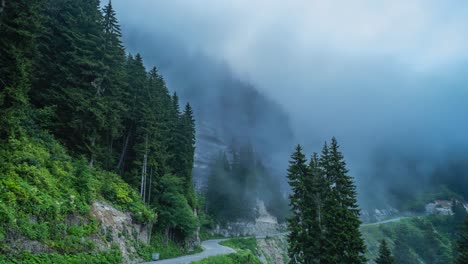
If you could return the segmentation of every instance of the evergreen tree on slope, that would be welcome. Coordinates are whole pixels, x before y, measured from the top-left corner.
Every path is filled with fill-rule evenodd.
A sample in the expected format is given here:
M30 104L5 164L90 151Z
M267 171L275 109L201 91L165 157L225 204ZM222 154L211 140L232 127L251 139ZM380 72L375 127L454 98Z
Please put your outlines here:
M357 203L357 197L356 188L351 177L347 175L348 171L342 154L339 149L339 146L336 139L332 137L332 141L327 153L323 159L328 159L324 163L324 168L330 194L326 202L325 206L328 212L326 213L327 241L326 258L333 263L365 263L366 261L364 254L366 248L359 229L361 222L359 218L359 209Z
M376 264L393 264L395 263L390 250L385 239L383 239L380 244L379 249L379 255L377 259L375 260Z
M0 138L3 139L10 136L18 136L22 131L21 125L25 122L28 116L29 106L28 94L31 87L31 76L33 60L37 50L37 45L36 41L41 19L39 6L43 3L39 0L33 1L20 0L16 1L9 1L2 9L0 16Z
M302 147L298 145L295 151L292 155L289 162L288 175L287 175L289 183L291 187L290 202L290 207L293 215L288 220L288 227L289 231L288 238L289 245L288 249L288 253L291 263L307 263L304 254L304 250L306 239L304 225L304 208L305 192L304 179L309 176L309 170L305 156L302 151Z
M322 172L319 166L319 158L316 152L314 153L311 158L309 165L310 174L304 179L305 192L304 211L304 226L306 231L305 235L304 256L307 261L305 263L323 263L322 251L324 247L325 243L323 220L323 210L326 187Z
M103 56L102 60L105 68L103 73L101 87L102 85L103 101L105 108L105 120L106 128L103 132L101 145L105 146L99 158L103 161L104 167L108 169L115 168L118 157L118 153L115 149L115 142L123 133L123 115L126 110L126 106L124 103L126 94L127 86L125 82L126 76L125 66L126 60L126 56L124 48L121 41L122 36L120 27L114 10L111 1L102 9L103 17L102 21L103 25L103 39L104 43L103 50Z

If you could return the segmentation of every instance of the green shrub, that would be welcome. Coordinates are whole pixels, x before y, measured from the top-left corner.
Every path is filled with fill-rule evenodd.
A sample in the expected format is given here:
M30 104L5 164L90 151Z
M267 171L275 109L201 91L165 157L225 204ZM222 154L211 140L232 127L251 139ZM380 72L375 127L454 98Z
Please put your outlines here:
M361 231L366 242L368 250L367 255L368 259L375 259L377 255L379 242L383 239L387 240L392 251L395 255L395 245L398 239L404 244L415 257L427 263L451 263L454 253L452 248L456 237L451 233L453 230L453 216L425 216L423 217L416 217L395 222L378 225L367 225L361 227Z
M249 251L241 251L239 252L227 255L210 257L202 260L201 261L193 262L193 264L261 264L262 262L254 255Z
M70 157L62 146L50 136L44 133L33 138L23 136L18 138L1 141L0 156L0 253L10 253L8 243L5 239L9 234L23 236L29 239L38 241L63 254L75 254L93 251L96 247L95 243L86 237L97 233L99 223L90 216L90 203L97 200L107 200L120 210L132 212L140 223L155 221L156 216L139 198L138 194L117 175L97 168L91 168L84 159L75 160ZM47 255L32 255L26 260L32 263L35 258L46 259ZM71 217L80 219L79 223L71 224L66 220ZM16 255L22 254L16 251ZM55 259L61 259L54 255Z
M248 250L254 254L254 255L258 255L257 248L257 242L256 238L252 237L248 238L234 238L227 240L221 242L220 244L226 246L236 249L243 250Z
M48 263L61 264L80 264L84 263L103 264L117 264L122 262L122 257L120 251L117 249L112 249L112 250L95 254L90 254L84 253L72 255L48 254L32 254L29 252L24 252L18 256L12 257L4 256L0 256L0 263L9 264L44 264Z

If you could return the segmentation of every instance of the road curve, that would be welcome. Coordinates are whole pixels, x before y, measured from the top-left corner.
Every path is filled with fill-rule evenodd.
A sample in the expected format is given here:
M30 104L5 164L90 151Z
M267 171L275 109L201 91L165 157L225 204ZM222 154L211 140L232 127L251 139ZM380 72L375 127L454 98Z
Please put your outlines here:
M156 261L148 262L145 264L187 264L196 261L198 261L211 256L224 255L233 253L237 252L233 249L225 246L219 245L220 242L227 239L217 239L204 241L200 245L204 248L203 252L191 255L182 256L177 258L168 259Z
M225 255L237 252L233 249L219 244L221 242L229 239L227 239L218 239L203 241L200 245L204 248L203 252L192 255L180 256L182 257L149 262L144 264L188 264L195 261L198 261L211 256ZM389 223L393 222L397 222L403 219L410 218L408 217L396 217L396 218L380 221L375 223L363 224L360 226L376 225ZM283 236L288 234L288 232L278 233L269 235L268 237L279 236ZM257 236L256 239L263 239L268 236Z

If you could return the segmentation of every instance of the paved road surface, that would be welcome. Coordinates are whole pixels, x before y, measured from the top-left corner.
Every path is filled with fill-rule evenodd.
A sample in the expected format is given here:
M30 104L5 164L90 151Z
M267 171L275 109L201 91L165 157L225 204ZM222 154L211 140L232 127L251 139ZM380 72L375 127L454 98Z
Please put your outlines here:
M364 226L377 225L384 224L393 222L397 222L403 219L410 218L408 217L398 217L390 219L377 222L373 223L363 224L360 226Z
M181 256L181 257L170 259L148 262L145 264L188 264L194 261L198 261L211 256L231 254L236 252L234 249L218 244L222 241L228 240L226 239L216 239L214 240L209 240L202 242L201 246L204 248L203 252L192 255ZM395 218L373 223L368 224L364 224L361 226L371 225L375 225L384 224L392 222L396 222L409 217L399 217ZM269 237L274 236L280 236L287 235L289 232L280 233L269 235ZM265 238L265 236L257 236L256 239L261 239Z
M149 262L146 264L186 264L206 258L211 256L231 254L237 252L233 249L225 246L223 246L218 243L227 239L217 239L215 240L208 240L201 243L202 248L203 247L204 251L193 255L189 255L171 259L160 260L158 261Z

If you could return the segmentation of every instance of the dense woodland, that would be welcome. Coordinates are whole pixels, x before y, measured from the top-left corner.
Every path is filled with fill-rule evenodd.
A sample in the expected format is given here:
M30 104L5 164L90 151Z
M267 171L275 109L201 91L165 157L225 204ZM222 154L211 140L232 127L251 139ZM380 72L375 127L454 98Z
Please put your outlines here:
M278 180L272 177L271 171L264 165L259 156L254 150L251 144L245 144L238 148L233 144L228 153L223 152L213 159L213 163L208 178L205 191L206 203L206 212L212 217L215 222L222 223L242 220L253 221L257 218L257 201L263 201L268 212L277 218L279 222L283 222L289 211L286 198L283 195Z
M90 215L90 205L96 200L104 200L121 210L131 212L136 222L152 227L153 240L160 244L175 245L176 250L184 246L200 224L197 216L202 206L193 188L192 179L195 145L195 119L190 103L182 106L176 93L170 94L163 78L156 68L146 69L141 55L128 54L122 44L120 27L110 1L102 10L99 0L5 0L0 2L0 262L13 263L30 261L63 263L88 261L92 263L118 263L123 259L114 245L103 252L98 252L94 237L112 243L109 235ZM299 145L291 158L288 176L291 187L289 229L289 256L293 263L364 263L366 247L361 233L355 186L336 140L332 138L331 145L325 145L320 155L314 154L308 162ZM206 190L206 210L218 222L255 219L255 203L257 199L265 201L267 209L281 221L289 212L278 185L251 146L245 145L240 147L233 146L230 153L220 153L213 163ZM381 242L377 263L413 263L418 260L467 263L467 221L461 234L458 229L466 215L462 208L454 208L455 215L449 218L415 221L414 225L403 225L397 229L383 232L393 240ZM43 253L34 256L21 245L26 240L41 243ZM152 251L141 244L138 248L138 257L145 257ZM441 249L424 253L426 248Z
M193 233L198 223L193 211L197 209L197 201L191 178L194 157L195 135L195 122L190 104L181 106L177 94L170 95L163 78L155 67L147 71L141 56L128 54L122 44L120 27L111 3L101 9L99 0L76 1L72 0L22 0L7 2L0 10L0 138L2 147L0 193L1 243L5 243L15 228L21 233L25 229L14 224L13 219L27 218L32 213L55 199L62 203L69 191L84 203L82 213L86 213L89 203L99 197L113 201L119 201L128 207L141 208L147 217L141 217L141 221L151 223L155 218L148 208L157 215L155 230L169 239L182 242ZM55 217L45 212L43 218L39 217L38 223L47 226L48 231L40 241L54 241L61 237L52 235L54 227L49 221ZM75 211L58 208L59 219ZM25 155L27 148L34 149L35 154ZM59 179L54 170L60 171L65 178ZM4 244L0 250L8 251L8 245ZM130 189L121 182L120 178L130 185ZM31 177L25 177L25 171L30 171ZM23 193L23 189L32 190L30 194ZM15 157L15 151L25 152ZM37 188L42 196L31 197L38 193ZM51 174L44 177L45 169ZM64 187L58 186L61 180ZM143 213L137 210L137 216ZM41 179L45 181L41 187Z
M352 179L348 174L344 158L339 149L337 141L333 138L330 146L325 145L320 156L313 154L309 163L302 151L302 147L298 145L291 157L288 173L288 177L292 190L290 197L290 205L293 215L288 221L290 233L288 237L289 241L289 256L292 263L367 263L364 255L366 248L359 229L361 223L359 216L355 187Z
M330 145L325 144L320 155L314 153L308 163L300 145L298 145L289 162L288 177L292 190L290 197L290 207L293 215L288 219L288 228L291 232L288 236L289 245L288 252L291 263L367 263L369 259L378 264L407 263L466 263L467 242L466 227L468 218L466 210L460 202L454 201L452 207L453 215L434 215L413 217L392 223L380 225L376 224L361 225L356 197L357 193L353 180L348 174L344 157L335 138L333 138ZM375 239L379 245L377 251ZM370 251L377 253L371 256ZM391 242L390 246L387 241Z

